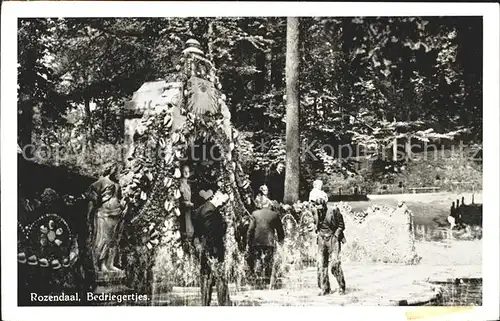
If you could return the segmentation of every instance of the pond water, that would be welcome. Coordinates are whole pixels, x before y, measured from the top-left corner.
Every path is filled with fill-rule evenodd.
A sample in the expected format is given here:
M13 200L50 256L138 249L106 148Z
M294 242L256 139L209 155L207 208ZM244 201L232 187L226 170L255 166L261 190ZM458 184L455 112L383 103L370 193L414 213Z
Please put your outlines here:
M440 241L449 239L462 240L478 240L482 239L482 227L478 226L471 226L466 228L456 229L450 230L449 227L445 227L435 224L416 224L414 233L416 241Z
M440 306L478 306L482 305L482 279L461 279L455 282L443 283L438 283L443 289L442 296L439 300L429 305Z

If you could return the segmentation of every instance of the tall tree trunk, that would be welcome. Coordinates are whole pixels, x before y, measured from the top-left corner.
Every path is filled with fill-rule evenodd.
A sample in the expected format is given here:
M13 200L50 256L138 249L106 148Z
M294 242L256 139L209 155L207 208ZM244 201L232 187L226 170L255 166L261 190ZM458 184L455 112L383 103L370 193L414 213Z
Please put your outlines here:
M409 161L412 159L412 148L411 144L412 144L411 140L411 136L409 135L408 135L405 141L405 148L406 160Z
M266 75L267 92L271 94L270 96L269 94L268 110L271 111L273 110L274 100L274 87L272 71L273 70L272 65L273 67L273 54L272 47L266 55L266 71L267 75ZM262 122L261 124L262 128L270 127L270 122L269 117L267 123Z
M295 17L287 17L287 40L286 63L286 133L286 156L285 189L284 203L291 204L299 200L300 156L300 141L299 118L299 22L299 18Z

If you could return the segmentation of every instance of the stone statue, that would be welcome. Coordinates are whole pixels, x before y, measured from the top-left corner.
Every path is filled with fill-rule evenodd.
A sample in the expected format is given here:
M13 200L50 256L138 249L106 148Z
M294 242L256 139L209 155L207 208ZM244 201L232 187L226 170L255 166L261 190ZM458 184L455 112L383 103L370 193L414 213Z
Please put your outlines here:
M122 197L121 187L118 183L119 166L114 166L106 171L103 176L91 185L88 190L88 199L89 199L87 220L89 225L89 236L88 241L89 251L92 256L95 271L107 273L112 272L121 274L124 272L115 266L115 259L118 253L118 247L123 229L123 217L125 212Z

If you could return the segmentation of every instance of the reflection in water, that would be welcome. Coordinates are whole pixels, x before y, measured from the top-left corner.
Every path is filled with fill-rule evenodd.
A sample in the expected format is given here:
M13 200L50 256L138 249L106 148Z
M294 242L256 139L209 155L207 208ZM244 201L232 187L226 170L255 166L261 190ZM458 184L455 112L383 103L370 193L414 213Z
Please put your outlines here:
M482 239L482 227L478 226L470 226L458 227L451 229L449 227L445 227L433 225L425 225L421 224L415 226L415 241L439 241L451 239L458 240L478 240Z
M443 287L442 297L436 302L432 305L441 306L478 306L482 305L482 279L462 279L455 282L445 283L439 285Z

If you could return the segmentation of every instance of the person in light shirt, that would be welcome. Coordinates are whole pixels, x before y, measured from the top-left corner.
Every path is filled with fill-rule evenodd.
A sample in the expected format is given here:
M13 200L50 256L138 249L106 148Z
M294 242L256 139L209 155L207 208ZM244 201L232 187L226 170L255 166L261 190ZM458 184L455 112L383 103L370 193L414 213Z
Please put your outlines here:
M262 185L259 189L259 193L256 198L255 200L255 204L257 208L257 209L261 209L270 205L271 202L268 196L268 188L266 185Z
M328 195L322 190L323 184L324 183L320 180L315 180L313 183L313 188L310 192L309 197L309 202L314 203L319 203L328 202Z

